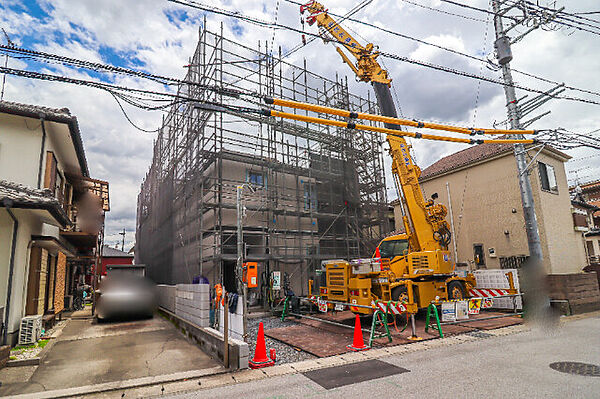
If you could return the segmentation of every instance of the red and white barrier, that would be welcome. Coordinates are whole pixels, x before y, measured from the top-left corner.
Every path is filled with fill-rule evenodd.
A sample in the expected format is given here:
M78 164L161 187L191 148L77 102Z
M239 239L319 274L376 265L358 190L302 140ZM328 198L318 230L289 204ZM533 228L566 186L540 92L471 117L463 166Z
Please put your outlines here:
M504 289L490 289L476 288L472 288L469 290L469 294L474 297L489 298L491 298L503 296L510 295L509 291Z
M406 312L406 307L402 304L403 303L390 301L391 302L376 301L372 301L371 304L373 308L377 308L382 311L385 312L391 311L394 314L399 315L402 313Z

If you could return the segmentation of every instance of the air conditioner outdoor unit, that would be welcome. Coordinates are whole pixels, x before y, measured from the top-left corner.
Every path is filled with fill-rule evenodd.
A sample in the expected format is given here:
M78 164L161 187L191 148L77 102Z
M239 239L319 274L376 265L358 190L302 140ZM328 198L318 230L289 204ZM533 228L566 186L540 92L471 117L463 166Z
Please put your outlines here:
M27 316L22 318L20 327L19 332L19 345L26 345L34 343L38 341L41 335L42 329L42 315L37 315L35 316Z

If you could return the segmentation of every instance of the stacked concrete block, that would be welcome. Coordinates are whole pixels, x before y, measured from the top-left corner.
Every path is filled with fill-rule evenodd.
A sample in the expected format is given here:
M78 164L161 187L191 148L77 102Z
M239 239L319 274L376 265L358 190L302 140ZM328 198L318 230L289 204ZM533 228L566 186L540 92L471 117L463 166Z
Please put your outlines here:
M238 352L237 355L237 365L233 366L239 369L244 369L248 368L249 360L249 347L247 343L240 339L233 339L228 342L230 342L230 346L233 345L235 346Z
M243 341L243 305L241 300L238 300L235 312L229 312L228 327L229 325L229 336L234 339L241 340ZM223 306L219 305L219 330L222 334L224 330L223 327L224 313Z
M176 288L175 305L175 315L200 327L209 327L210 307L209 285L205 284L177 284Z
M568 301L571 314L576 314L594 311L600 309L600 292L596 272L591 273L555 274L547 276L548 281L549 295L551 299L557 300Z
M515 289L520 292L519 278L517 269L501 269L499 270L480 270L473 272L476 279L476 284L477 288L505 289L509 289L510 285L506 273L512 273ZM514 309L515 302L518 309L522 309L522 297L516 297L514 304L512 296L508 298L499 298L493 299L493 307L500 309Z
M175 314L175 310L176 286L174 285L157 285L157 297L158 305L162 308L167 310Z

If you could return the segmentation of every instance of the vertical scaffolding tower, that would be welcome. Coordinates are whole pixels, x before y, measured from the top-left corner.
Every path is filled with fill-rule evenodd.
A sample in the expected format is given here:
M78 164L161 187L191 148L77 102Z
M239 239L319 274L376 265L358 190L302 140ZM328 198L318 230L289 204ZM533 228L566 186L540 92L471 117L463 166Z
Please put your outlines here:
M155 142L152 164L142 184L138 200L136 251L138 261L147 265L147 273L155 282L169 284L188 282L201 275L207 277L211 284L223 283L229 291L235 291L236 229L236 186L243 182L250 182L255 190L244 191L243 237L245 246L245 260L258 262L260 284L268 283L269 273L276 270L286 273L292 289L298 294L306 294L308 279L313 278L323 259L369 257L380 239L391 231L386 193L381 136L339 128L284 121L255 114L211 112L188 103L173 103ZM346 79L329 80L307 70L306 61L299 67L282 60L280 48L276 54L262 42L254 49L223 37L222 28L219 34L201 28L198 45L190 61L185 81L220 88L230 88L360 112L377 113L376 102L349 93ZM198 100L253 107L262 107L259 99L237 99L225 96L221 92L186 83L177 89L180 93Z

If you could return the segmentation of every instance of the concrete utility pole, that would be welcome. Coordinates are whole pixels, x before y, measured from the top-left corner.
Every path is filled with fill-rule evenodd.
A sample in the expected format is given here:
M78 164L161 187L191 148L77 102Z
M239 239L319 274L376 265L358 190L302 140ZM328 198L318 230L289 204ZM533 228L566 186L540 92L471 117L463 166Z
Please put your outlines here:
M514 144L514 153L516 159L519 183L529 251L529 261L526 266L533 272L538 272L542 270L542 262L543 256L537 221L535 211L533 194L527 166L525 145L521 144ZM492 0L492 4L494 15L494 22L496 37L495 45L497 53L497 57L502 69L503 77L505 83L504 89L507 102L508 114L511 129L521 129L520 112L518 104L509 63L512 59L511 42L504 31L502 19L503 14L500 9L501 1L496 0ZM523 135L512 135L516 138L523 138Z
M242 219L243 215L242 194L244 184L237 186L237 260L236 268L238 292L242 292L243 316L243 339L246 340L247 336L247 282L243 282L243 240Z

